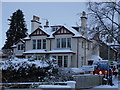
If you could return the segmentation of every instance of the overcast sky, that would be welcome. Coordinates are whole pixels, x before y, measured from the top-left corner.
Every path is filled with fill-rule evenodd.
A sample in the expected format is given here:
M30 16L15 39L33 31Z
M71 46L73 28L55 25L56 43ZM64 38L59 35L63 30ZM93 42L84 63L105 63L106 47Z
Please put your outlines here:
M27 27L30 33L31 27L31 20L33 16L34 15L39 16L42 23L43 23L44 25L45 21L44 19L48 19L50 23L50 25L61 24L75 25L77 21L77 23L79 23L80 17L80 16L76 14L83 12L81 11L87 11L87 6L85 2L2 2L2 35L3 43L5 42L6 34L5 34L9 27L9 21L6 19L10 18L11 15L12 17L12 13L19 9L21 9L22 10L24 15L25 15L25 19L27 26ZM3 44L1 45L0 46L0 47L4 45Z

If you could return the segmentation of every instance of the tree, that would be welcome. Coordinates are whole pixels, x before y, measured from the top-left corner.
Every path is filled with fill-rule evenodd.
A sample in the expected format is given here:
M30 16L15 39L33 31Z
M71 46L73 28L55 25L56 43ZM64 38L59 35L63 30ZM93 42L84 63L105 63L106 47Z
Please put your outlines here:
M26 24L25 24L23 12L19 9L15 12L14 12L10 18L11 19L7 19L10 21L10 25L9 23L10 26L7 32L6 31L6 36L7 38L4 46L3 49L11 49L11 46L17 41L25 37L26 37L27 33L27 31Z
M90 12L90 20L92 26L93 24L95 28L95 26L100 29L94 29L91 31L96 32L100 34L100 39L103 40L103 39L107 42L112 43L114 41L118 41L116 42L120 44L120 24L118 20L118 16L120 16L120 4L119 6L118 2L89 2L88 4L88 8Z

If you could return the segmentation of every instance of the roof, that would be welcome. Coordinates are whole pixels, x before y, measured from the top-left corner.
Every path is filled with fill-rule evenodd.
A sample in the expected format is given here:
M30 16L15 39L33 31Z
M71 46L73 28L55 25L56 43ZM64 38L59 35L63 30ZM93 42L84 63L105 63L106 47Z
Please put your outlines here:
M28 40L32 39L28 36L24 38L24 40Z
M43 53L48 53L44 50L29 50L25 52L22 53L27 54L34 54L32 53L36 54L39 53L45 54Z
M73 51L68 49L69 50L53 50L49 51L43 50L29 50L25 52L22 53L27 54L48 54L46 53L53 54L58 54L63 53L61 54L66 53L75 53Z
M18 40L15 44L16 44L21 41L23 43L24 43L26 42L22 39Z
M103 59L99 56L97 55L93 55L89 57L89 60L98 61Z

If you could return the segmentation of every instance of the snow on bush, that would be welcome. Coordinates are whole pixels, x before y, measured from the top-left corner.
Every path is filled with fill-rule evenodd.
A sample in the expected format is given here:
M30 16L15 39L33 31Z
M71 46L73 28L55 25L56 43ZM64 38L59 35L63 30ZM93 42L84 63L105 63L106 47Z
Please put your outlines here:
M27 59L23 59L17 58L13 56L9 59L7 60L5 60L0 62L1 63L0 70L6 70L11 67L13 70L17 70L21 67L25 68L32 67L33 64L36 68L42 68L51 66L52 67L57 67L57 63L56 65L55 62L54 58L49 57L51 58L50 59L38 60L33 60L33 58Z
M58 66L55 59L51 57L48 59L44 58L40 60L34 60L34 58L26 59L20 59L13 56L10 59L2 61L1 62L0 70L2 70L3 78L2 77L4 83L5 82L20 82L37 81L44 82L48 81L46 82L62 81L67 81L72 79L72 74L74 74L70 71L72 70L66 70L63 68L58 67Z

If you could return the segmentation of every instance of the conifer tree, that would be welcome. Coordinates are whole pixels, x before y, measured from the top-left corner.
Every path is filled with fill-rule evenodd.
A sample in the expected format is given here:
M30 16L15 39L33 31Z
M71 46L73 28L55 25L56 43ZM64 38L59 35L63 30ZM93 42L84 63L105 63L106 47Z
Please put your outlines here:
M6 31L6 36L7 38L4 46L3 49L11 49L11 46L17 41L25 37L26 37L27 33L27 30L26 25L24 20L24 16L23 12L19 9L15 12L14 12L10 18L10 19L7 20L10 21L10 25L9 23L10 26L7 32Z

